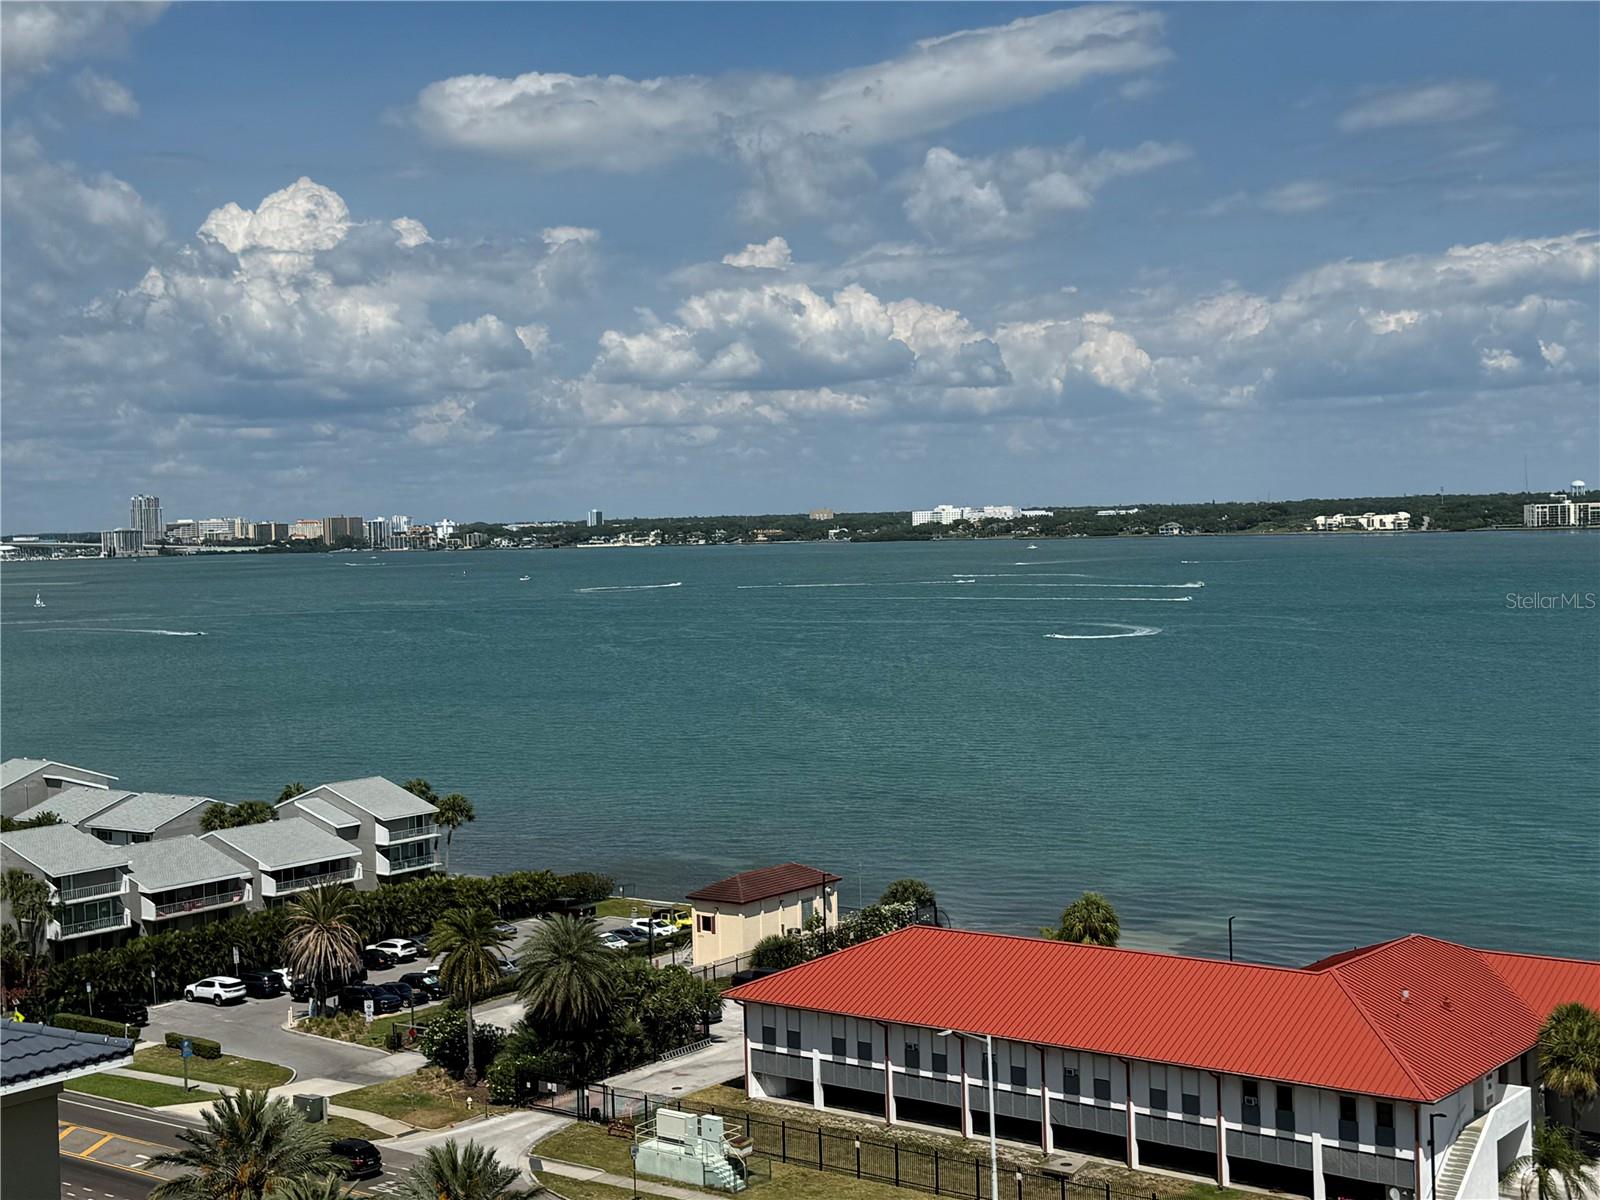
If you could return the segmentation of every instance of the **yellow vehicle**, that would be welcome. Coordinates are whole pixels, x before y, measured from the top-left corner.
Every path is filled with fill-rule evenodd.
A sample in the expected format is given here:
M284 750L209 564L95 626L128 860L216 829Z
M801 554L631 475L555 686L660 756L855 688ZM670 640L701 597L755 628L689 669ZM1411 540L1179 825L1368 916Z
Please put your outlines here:
M671 922L677 930L689 930L692 926L692 913L688 910L675 910L670 917Z

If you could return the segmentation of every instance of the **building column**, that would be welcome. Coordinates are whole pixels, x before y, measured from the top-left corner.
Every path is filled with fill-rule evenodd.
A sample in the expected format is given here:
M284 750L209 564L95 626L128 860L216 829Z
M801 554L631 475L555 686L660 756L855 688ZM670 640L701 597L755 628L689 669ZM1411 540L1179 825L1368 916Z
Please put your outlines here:
M959 1038L960 1049L959 1062L962 1132L963 1137L969 1138L973 1136L969 1088L965 1060L967 1038Z
M1218 1146L1218 1169L1217 1178L1219 1186L1225 1188L1230 1186L1230 1172L1226 1146L1226 1135L1227 1127L1223 1108L1221 1075L1215 1075L1216 1089L1216 1110L1215 1121Z
M1327 1200L1326 1184L1323 1172L1323 1142L1321 1132L1314 1129L1311 1136L1312 1150L1313 1200Z
M1048 1087L1048 1076L1046 1068L1046 1050L1038 1046L1040 1067L1041 1129L1041 1148L1046 1155L1052 1154L1054 1150L1050 1105L1050 1091Z
M1138 1169L1139 1163L1135 1113L1131 1082L1131 1063L1124 1059L1125 1073L1125 1106L1127 1153L1127 1164L1130 1169ZM1324 1200L1321 1196L1315 1200Z
M885 1118L888 1125L896 1125L897 1118L895 1100L893 1089L893 1065L889 1027L886 1023L878 1022L884 1037L885 1112Z
M813 1108L818 1109L824 1108L823 1085L821 1077L821 1059L820 1050L814 1050L809 1052L812 1061L813 1083Z

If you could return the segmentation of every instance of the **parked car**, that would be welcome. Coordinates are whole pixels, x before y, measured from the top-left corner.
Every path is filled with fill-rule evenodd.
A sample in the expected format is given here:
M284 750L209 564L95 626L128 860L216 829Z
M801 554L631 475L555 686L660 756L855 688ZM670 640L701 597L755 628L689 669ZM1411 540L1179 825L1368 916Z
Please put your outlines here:
M228 976L206 977L184 988L184 1000L192 1002L200 1002L209 1001L218 1006L231 1002L243 1002L247 995L245 984L239 978Z
M364 949L361 956L363 965L369 970L387 970L397 965L397 958L392 954L375 946L369 946Z
M246 995L256 998L272 999L284 994L284 989L280 975L276 971L264 969L245 969L240 971L240 978L245 987Z
M693 920L692 913L688 910L677 910L672 915L670 919L675 931L685 931L692 928Z
M519 931L515 925L505 921L498 921L495 926L495 932L503 937L512 938L518 936Z
M445 992L436 970L408 972L401 976L399 982L406 984L422 998L429 1000L440 999Z
M676 928L671 921L659 918L650 918L643 917L634 919L629 923L634 930L647 935L652 932L658 937L669 936L676 932Z
M345 1161L344 1178L353 1180L379 1174L382 1170L382 1159L379 1150L368 1140L356 1138L334 1140L330 1146L331 1153Z
M397 996L372 985L359 984L341 988L336 999L340 1012L363 1012L366 1001L371 1000L374 1007L374 1013L380 1015L398 1012L402 1006Z
M609 931L600 935L599 941L604 948L613 950L622 951L628 949L630 942L622 937L616 931Z
M607 931L613 936L619 938L627 944L632 945L648 941L648 935L630 927L626 927Z
M777 968L752 968L736 972L732 977L731 986L737 986L764 978L777 972Z
M417 942L408 938L391 938L366 946L367 950L377 950L387 953L399 963L414 962L422 949Z
M148 1009L144 1001L102 997L96 999L96 1014L108 1020L117 1021L131 1026L142 1027L149 1023Z
M357 964L349 970L329 980L326 989L330 996L336 995L340 988L352 984L364 982L367 977L367 970L363 965ZM310 976L303 976L295 979L289 992L295 1001L303 1003L313 998L317 993L316 980Z
M509 976L515 974L519 969L514 958L507 957L501 957L497 961L501 974L505 976Z
M402 1008L410 1006L414 1000L414 991L406 982L392 982L380 983L373 985L380 990L393 995L398 999Z

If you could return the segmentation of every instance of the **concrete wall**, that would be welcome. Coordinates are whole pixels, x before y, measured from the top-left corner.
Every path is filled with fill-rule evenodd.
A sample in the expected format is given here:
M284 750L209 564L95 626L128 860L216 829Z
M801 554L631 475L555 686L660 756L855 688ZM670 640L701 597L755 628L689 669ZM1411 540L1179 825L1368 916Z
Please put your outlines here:
M0 1102L0 1159L4 1164L4 1190L7 1197L61 1197L60 1160L55 1148L58 1139L57 1098L62 1089L60 1084L47 1084L40 1087L7 1095Z
M324 784L301 794L307 797L316 797L360 821L359 831L353 841L360 851L363 870L355 885L358 890L376 890L381 878L377 873L376 830L376 820L369 814L350 803L337 793L327 789ZM292 801L283 808L295 811L296 815L307 816L302 812L298 812ZM328 828L319 822L318 828ZM349 832L337 834L342 837Z
M37 772L0 789L0 814L12 817L59 794L64 786L108 787L115 778L100 773L73 769L42 768Z

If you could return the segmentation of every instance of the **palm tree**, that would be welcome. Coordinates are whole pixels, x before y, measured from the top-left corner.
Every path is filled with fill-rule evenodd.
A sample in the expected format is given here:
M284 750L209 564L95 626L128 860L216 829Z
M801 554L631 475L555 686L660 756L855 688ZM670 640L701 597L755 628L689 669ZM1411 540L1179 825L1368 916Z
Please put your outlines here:
M1541 1028L1537 1043L1539 1064L1545 1087L1568 1102L1573 1125L1600 1092L1600 1015L1580 1002L1568 1002L1555 1007Z
M1082 896L1064 909L1058 927L1041 929L1042 936L1058 940L1112 947L1117 945L1120 935L1120 922L1115 910L1105 896L1097 892L1085 892Z
M354 1200L355 1190L346 1187L337 1175L331 1174L319 1178L308 1175L291 1180L269 1193L268 1200Z
M1595 1161L1583 1151L1566 1131L1554 1125L1542 1124L1534 1130L1531 1154L1516 1158L1506 1170L1505 1177L1518 1182L1522 1200L1583 1200L1593 1195L1587 1174Z
M438 798L431 785L426 779L418 777L405 781L401 787L431 804L437 806Z
M276 802L280 804L297 796L304 794L307 790L301 782L295 781L287 784L279 794Z
M442 987L463 1003L466 1012L467 1060L464 1081L469 1088L475 1086L476 1076L474 1053L473 999L501 977L500 961L510 936L499 931L497 917L486 907L452 909L445 912L434 925L429 948L441 956L439 974Z
M32 991L47 967L46 957L48 924L53 912L49 885L37 876L17 868L10 868L0 875L0 898L10 905L12 925L3 931L3 946L0 950L0 966L4 967L9 986Z
M272 1192L304 1176L321 1176L338 1171L343 1164L330 1153L328 1133L302 1119L286 1098L269 1099L266 1090L243 1089L223 1096L202 1113L203 1129L182 1129L175 1135L187 1148L154 1156L148 1165L184 1167L185 1174L158 1183L151 1193L151 1200L263 1200Z
M350 889L334 884L310 888L294 897L288 907L288 929L284 939L284 950L291 972L314 979L318 990L319 1012L325 1004L327 983L332 979L354 968L360 961L360 936L355 924L356 898Z
M465 795L458 793L451 793L438 800L435 806L437 823L446 829L446 843L444 861L445 872L448 873L448 855L453 834L460 825L475 821L475 810L473 804Z
M398 1194L402 1200L511 1200L530 1194L522 1189L512 1187L520 1178L518 1170L500 1164L492 1152L470 1140L463 1146L451 1140L439 1146L429 1147L421 1161L414 1166L402 1183Z
M592 1027L605 1015L617 991L616 956L601 944L599 927L595 919L559 914L541 923L525 944L519 958L518 996L526 1003L528 1018L571 1034Z

